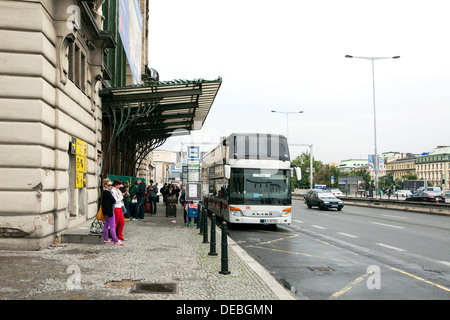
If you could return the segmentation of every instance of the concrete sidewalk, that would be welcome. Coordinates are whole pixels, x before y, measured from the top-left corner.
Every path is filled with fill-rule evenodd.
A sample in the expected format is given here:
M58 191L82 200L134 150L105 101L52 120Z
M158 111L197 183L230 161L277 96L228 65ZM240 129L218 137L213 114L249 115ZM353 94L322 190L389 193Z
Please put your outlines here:
M221 266L221 230L216 226L216 248L217 256L209 256L210 244L203 244L203 237L195 226L185 227L183 219L183 208L178 204L177 218L165 217L165 206L159 204L157 214L153 216L146 215L143 221L126 221L124 231L125 245L65 243L37 252L0 251L0 299L43 299L60 300L83 299L108 300L113 299L136 300L146 299L151 300L296 300L295 296L280 284L259 264L228 237L229 276L220 274ZM90 222L68 232L89 233ZM208 235L211 233L209 224Z

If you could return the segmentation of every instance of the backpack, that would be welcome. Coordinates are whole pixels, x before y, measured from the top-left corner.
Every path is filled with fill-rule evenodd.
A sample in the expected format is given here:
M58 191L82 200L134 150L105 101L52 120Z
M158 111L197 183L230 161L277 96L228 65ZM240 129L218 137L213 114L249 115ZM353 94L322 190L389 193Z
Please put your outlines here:
M131 196L134 196L132 197L136 196L137 192L137 186L135 185L131 187L129 192Z

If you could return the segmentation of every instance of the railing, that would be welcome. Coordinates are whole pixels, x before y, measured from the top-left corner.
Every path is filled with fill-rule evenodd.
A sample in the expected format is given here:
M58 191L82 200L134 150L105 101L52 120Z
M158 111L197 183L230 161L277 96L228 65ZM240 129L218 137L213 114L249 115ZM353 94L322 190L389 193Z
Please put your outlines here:
M429 213L446 215L450 215L450 203L440 203L428 202L410 201L402 200L391 197L391 199L377 198L358 197L342 196L337 197L342 200L345 205L349 205L379 208L399 210L414 212ZM305 199L303 194L296 194L292 193L292 199L301 200Z

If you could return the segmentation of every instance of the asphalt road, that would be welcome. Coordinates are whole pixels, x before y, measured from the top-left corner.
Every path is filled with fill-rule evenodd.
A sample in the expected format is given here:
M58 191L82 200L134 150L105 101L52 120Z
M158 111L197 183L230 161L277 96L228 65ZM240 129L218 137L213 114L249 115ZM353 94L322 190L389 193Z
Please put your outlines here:
M345 206L342 211L331 210L323 211L316 208L308 209L302 200L293 200L293 217L291 226L279 226L275 229L262 226L233 226L229 228L229 236L301 299L321 300L332 299L369 300L373 299L382 300L450 300L450 217L355 206Z

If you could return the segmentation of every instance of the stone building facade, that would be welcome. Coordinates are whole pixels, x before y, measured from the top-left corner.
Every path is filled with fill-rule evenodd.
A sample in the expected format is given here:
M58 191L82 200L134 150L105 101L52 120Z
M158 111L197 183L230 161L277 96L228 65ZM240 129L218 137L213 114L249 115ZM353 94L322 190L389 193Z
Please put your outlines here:
M48 247L62 231L79 224L96 215L97 207L102 119L101 101L98 93L104 77L104 51L116 45L114 37L102 30L102 17L101 8L103 1L49 0L34 1L0 1L0 146L0 177L3 183L0 192L0 248L36 250ZM77 140L84 145L84 157L80 158L71 148ZM80 167L83 187L77 187L76 180Z
M438 146L438 147L426 153L416 157L415 163L417 175L419 180L427 180L429 184L431 184L434 186L438 186L446 190L450 190L450 147L446 146Z
M96 217L102 181L109 174L123 176L148 176L152 169L147 155L178 130L185 132L201 129L222 82L221 78L210 80L199 78L192 80L160 81L157 71L148 67L148 0L0 0L0 178L3 183L0 189L0 249L23 250L37 250L45 248L57 241L63 232Z
M403 154L403 157L398 157L391 160L387 161L386 166L386 174L391 174L396 180L400 179L405 176L409 175L416 174L416 168L415 161L416 155L410 154Z

